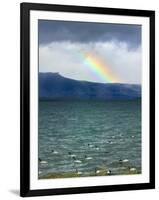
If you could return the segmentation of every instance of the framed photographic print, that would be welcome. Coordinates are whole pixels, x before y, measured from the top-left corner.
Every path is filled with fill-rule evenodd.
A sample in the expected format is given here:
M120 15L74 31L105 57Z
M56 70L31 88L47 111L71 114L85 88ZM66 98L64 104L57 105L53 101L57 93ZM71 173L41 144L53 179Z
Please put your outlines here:
M21 186L20 192L21 196L28 196L96 192L147 189L155 188L155 11L137 10L96 7L84 7L80 6L21 3L21 10Z

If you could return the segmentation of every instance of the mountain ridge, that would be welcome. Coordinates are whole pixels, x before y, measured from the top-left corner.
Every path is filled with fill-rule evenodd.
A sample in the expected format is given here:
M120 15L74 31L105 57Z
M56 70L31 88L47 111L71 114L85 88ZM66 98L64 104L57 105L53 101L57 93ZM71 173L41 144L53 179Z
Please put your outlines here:
M49 72L43 73L39 72L39 99L42 100L54 100L58 99L69 100L128 100L141 98L141 86L137 84L114 83L99 83L87 81L76 80L62 76L58 72L56 73Z

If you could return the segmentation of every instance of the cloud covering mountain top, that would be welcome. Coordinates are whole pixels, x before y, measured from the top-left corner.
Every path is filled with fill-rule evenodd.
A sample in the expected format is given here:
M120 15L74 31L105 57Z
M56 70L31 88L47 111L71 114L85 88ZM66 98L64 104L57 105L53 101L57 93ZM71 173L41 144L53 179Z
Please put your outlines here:
M119 78L121 83L141 84L141 71L142 63L141 40L141 26L137 25L113 24L90 23L78 22L51 21L39 20L39 72L58 72L62 75L66 77L78 80L84 80L93 82L97 82L106 83L97 72L96 74L91 68L86 60L82 58L79 52L83 52L85 54L90 54L97 56L99 60L103 63L103 66L108 67L112 74Z

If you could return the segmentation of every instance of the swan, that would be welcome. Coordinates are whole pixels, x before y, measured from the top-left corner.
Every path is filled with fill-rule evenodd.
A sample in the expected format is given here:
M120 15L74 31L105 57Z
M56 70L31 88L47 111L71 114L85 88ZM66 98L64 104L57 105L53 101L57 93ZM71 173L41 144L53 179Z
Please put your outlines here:
M128 169L132 172L136 171L136 168L133 167Z
M82 163L82 161L80 160L74 160L75 163Z
M43 164L47 164L49 162L45 161L42 161L39 163Z
M75 158L76 156L77 155L70 153L72 152L68 152L68 153L71 158Z
M94 159L93 158L85 155L85 159L88 160Z
M88 148L89 147L91 148L95 146L91 144L88 144Z
M110 175L111 174L111 170L107 170L107 174Z
M101 171L96 168L95 169L95 174L99 174Z
M122 159L124 160L120 159L119 162L124 163L129 162L129 160L127 159Z
M126 163L124 162L129 162L129 160L128 159L125 159L121 161L123 162Z
M38 161L39 159L40 164L47 164L48 162L40 159L39 157Z
M76 157L73 157L75 163L82 163L82 161L81 160L77 160Z
M84 174L82 172L78 171L78 169L76 169L76 173L79 175Z
M97 146L94 147L96 148L94 149L99 150L99 147Z
M55 150L52 150L53 155L54 154L58 154L59 153Z

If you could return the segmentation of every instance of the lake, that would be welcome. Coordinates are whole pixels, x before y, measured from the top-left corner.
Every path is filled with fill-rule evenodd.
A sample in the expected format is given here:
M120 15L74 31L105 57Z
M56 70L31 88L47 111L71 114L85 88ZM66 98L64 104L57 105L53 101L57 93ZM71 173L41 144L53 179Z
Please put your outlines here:
M39 178L55 178L66 177L81 176L104 175L116 175L141 173L141 100L105 101L93 101L39 101L39 114L38 153L39 161L38 165L39 173Z

